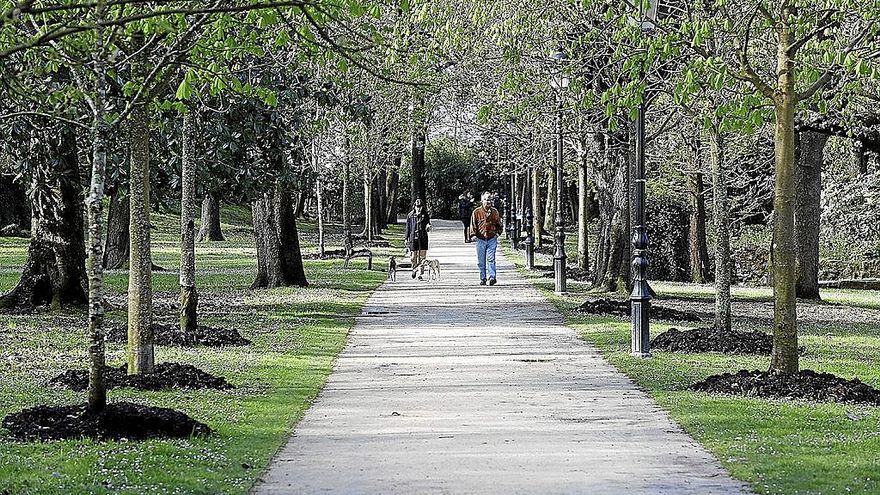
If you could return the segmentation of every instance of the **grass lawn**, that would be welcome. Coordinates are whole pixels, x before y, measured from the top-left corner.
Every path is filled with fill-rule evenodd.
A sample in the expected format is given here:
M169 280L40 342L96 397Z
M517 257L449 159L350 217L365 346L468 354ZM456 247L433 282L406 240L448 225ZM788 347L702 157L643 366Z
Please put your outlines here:
M342 260L305 262L310 287L249 291L255 272L255 253L247 209L224 209L223 216L226 241L196 245L201 322L211 326L238 328L254 345L216 349L156 347L156 360L189 363L227 379L238 388L230 391L188 391L142 392L131 389L111 390L110 401L125 400L181 410L214 429L216 433L207 439L100 442L75 440L34 443L13 442L0 428L0 494L37 493L129 493L133 494L196 493L246 493L322 387L354 321L368 295L384 281L387 256L402 246L399 225L386 234L396 248L376 250L374 271L367 271L364 259L353 262L355 269L341 271ZM85 402L84 394L49 387L46 380L68 368L86 368L86 318L84 312L38 313L24 315L0 314L0 416L39 404L63 405ZM153 273L156 321L174 321L178 287L177 216L154 214L154 262L170 271ZM14 287L26 255L27 240L0 238L0 293ZM107 276L109 290L118 297L127 289L126 271L111 271ZM118 365L124 362L124 346L108 343L108 364ZM108 312L110 322L125 323L125 311L121 307ZM306 222L298 226L307 235L315 226ZM313 253L317 248L305 242L304 251Z
M726 356L718 353L690 354L655 353L653 358L646 360L629 357L630 330L628 321L579 315L571 310L585 300L586 284L569 280L569 294L560 297L553 293L553 281L525 270L520 256L505 245L505 254L566 316L567 324L577 330L585 340L597 347L606 359L654 397L692 436L709 449L734 476L749 483L756 492L768 494L791 494L880 493L880 408L876 407L712 396L688 391L689 385L710 375L744 369L768 369L769 357ZM880 389L880 326L827 322L800 324L800 343L809 350L801 360L801 367L833 373L846 378L856 377ZM880 296L873 291L822 291L825 302L869 308L880 308ZM652 285L661 298L679 296L712 299L712 286L658 283ZM760 301L773 300L770 288L736 287L733 292L735 301ZM652 322L651 333L654 337L671 326L662 322ZM535 262L545 266L552 263L544 256Z

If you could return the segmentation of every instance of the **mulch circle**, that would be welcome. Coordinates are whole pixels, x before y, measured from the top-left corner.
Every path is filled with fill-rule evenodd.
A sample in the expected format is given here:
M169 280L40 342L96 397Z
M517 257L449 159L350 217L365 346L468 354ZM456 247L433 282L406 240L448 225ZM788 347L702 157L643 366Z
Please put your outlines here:
M628 299L623 301L606 298L600 298L586 301L573 310L579 313L597 315L608 315L622 317L629 317L631 313L631 301ZM695 313L687 311L682 311L672 308L652 304L651 309L651 317L663 320L690 322L696 322L700 321L700 317Z
M592 278L589 272L576 267L568 267L566 271L566 277L568 280L583 281L590 281ZM551 267L551 271L545 272L542 275L543 278L555 278L555 268Z
M233 329L198 326L198 333L184 333L178 325L160 324L154 323L152 327L155 345L193 347L199 345L212 347L233 346L243 346L251 344L251 341L241 336L238 330ZM127 343L127 327L123 325L117 325L107 329L106 341L116 343Z
M52 440L88 437L103 440L111 439L116 440L124 439L139 440L150 438L187 438L191 436L208 436L213 431L206 425L193 419L184 413L173 409L153 407L125 402L115 402L107 405L104 411L96 415L87 412L86 404L67 406L38 406L8 415L2 420L2 426L7 429L12 437L19 440Z
M690 330L680 330L674 327L656 336L650 343L651 349L669 352L690 353L717 352L729 354L771 355L774 340L772 335L759 331L746 332L733 330L729 331L719 331L712 327L706 327Z
M880 405L880 391L862 382L856 378L849 380L827 373L820 373L810 370L802 370L791 375L773 371L754 371L742 370L734 374L728 373L712 376L691 386L692 390L710 393L767 398L796 399L818 402L855 403Z
M156 364L153 372L141 375L128 375L126 364L117 368L106 366L104 372L105 385L108 389L124 387L153 391L175 389L210 389L225 390L234 388L225 378L212 375L189 364L171 363ZM57 385L77 391L85 391L88 387L88 370L68 370L50 380L50 385Z

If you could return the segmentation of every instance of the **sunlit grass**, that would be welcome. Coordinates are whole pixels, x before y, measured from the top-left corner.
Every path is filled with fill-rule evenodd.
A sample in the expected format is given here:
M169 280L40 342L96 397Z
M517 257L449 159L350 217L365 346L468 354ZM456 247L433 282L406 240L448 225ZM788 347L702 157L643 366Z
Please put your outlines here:
M876 407L712 396L687 390L691 384L710 375L744 369L768 369L769 357L729 356L717 353L679 354L656 352L648 361L630 357L630 328L627 320L579 315L571 310L585 298L586 284L573 282L568 295L558 296L553 293L553 280L523 269L521 256L506 249L509 258L518 264L519 270L543 292L566 316L568 325L577 330L586 341L596 346L610 363L626 374L656 399L684 429L714 454L734 477L749 482L758 493L778 494L880 493L880 408ZM801 358L801 367L835 374L847 378L855 377L880 389L880 326L842 322L824 322L820 325L801 323L799 342L807 347L807 354ZM880 296L871 291L822 291L826 300L872 308L880 306ZM662 296L712 298L711 287L685 284L655 283L653 287ZM735 299L741 301L772 301L772 292L767 288L736 287L734 293ZM669 322L654 321L651 329L652 337L669 328ZM549 259L539 258L537 263L547 265Z
M216 430L208 439L96 442L83 439L30 444L10 440L0 429L0 493L245 493L320 390L366 297L386 278L382 270L392 249L377 250L373 272L359 259L349 270L341 270L342 260L306 261L306 273L311 287L250 291L255 272L255 256L247 209L234 208L222 211L228 241L197 244L197 279L202 301L212 303L200 312L202 324L234 328L253 341L253 346L214 349L157 347L157 360L189 363L227 379L238 388L231 391L190 391L140 392L129 389L111 390L110 401L126 400L182 410ZM48 380L65 369L86 367L87 337L84 310L56 313L0 314L0 416L39 404L63 405L85 402L84 394L46 386ZM154 214L154 262L172 270L152 274L157 299L173 300L179 287L176 270L180 263L176 249L177 216ZM1 292L14 287L26 255L27 240L0 238ZM127 287L127 271L119 270L106 274L109 293L122 296ZM124 345L108 344L107 360L112 366L124 362ZM125 308L116 308L107 313L110 323L125 323ZM157 320L174 318L168 308L160 305L155 310ZM399 249L400 227L394 227L389 237ZM307 232L309 224L299 226Z

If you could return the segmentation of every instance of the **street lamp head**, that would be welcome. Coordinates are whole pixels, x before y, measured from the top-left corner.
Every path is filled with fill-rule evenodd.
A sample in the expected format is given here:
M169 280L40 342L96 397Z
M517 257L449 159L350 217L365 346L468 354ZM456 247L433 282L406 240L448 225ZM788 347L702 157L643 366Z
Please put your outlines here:
M555 67L550 81L551 87L558 90L567 88L569 85L569 79L564 72L564 67L569 59L561 47L556 52L551 55L551 59L554 61Z
M567 61L567 57L564 51L560 48L550 56L557 64L562 64Z
M653 34L656 30L656 22L660 0L643 0L642 6L647 2L647 10L642 12L641 27L642 34Z

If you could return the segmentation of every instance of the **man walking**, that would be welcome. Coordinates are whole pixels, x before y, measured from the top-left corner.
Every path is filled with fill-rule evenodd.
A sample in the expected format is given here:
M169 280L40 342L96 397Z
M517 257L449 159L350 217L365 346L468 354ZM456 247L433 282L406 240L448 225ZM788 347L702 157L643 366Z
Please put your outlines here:
M498 235L502 230L500 213L493 206L491 193L485 192L481 195L482 205L474 210L471 217L470 228L471 240L476 242L478 264L480 271L480 285L487 285L487 280L490 286L496 284L496 265L495 256Z

